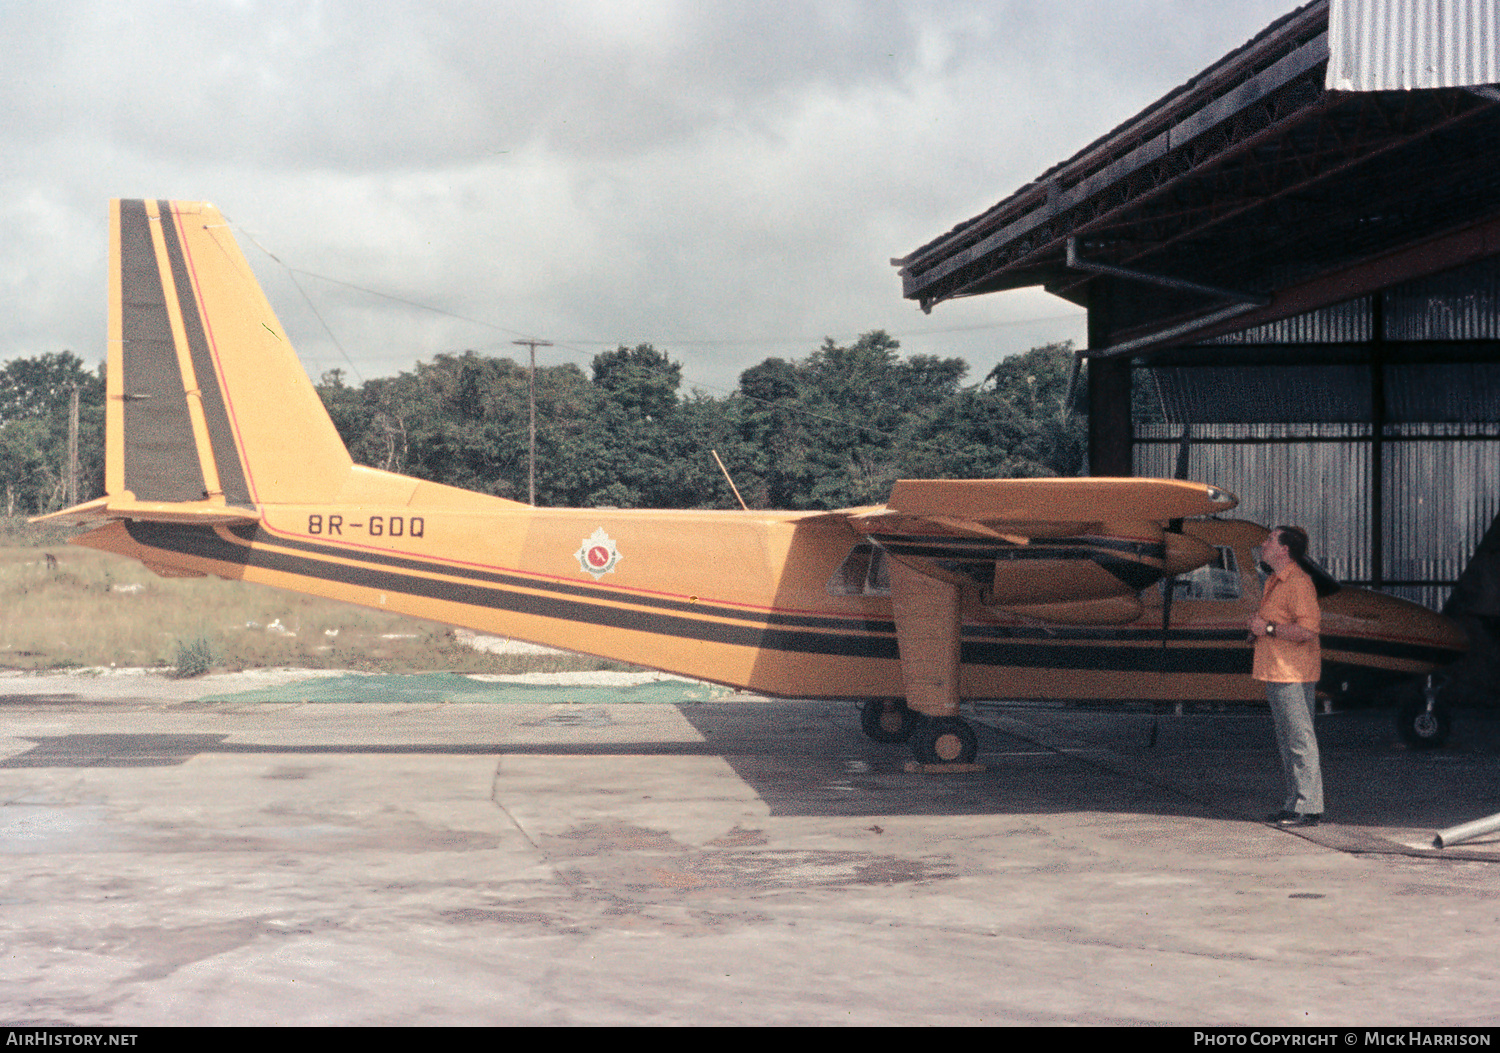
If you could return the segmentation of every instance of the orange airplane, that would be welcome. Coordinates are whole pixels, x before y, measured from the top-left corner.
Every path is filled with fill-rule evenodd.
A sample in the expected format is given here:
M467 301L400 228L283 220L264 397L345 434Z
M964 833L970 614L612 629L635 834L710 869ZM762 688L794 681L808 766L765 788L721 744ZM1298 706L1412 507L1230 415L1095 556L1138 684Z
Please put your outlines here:
M1244 623L1260 592L1252 549L1267 532L1249 523L1208 519L1234 507L1237 498L1213 486L1170 479L901 480L884 506L808 512L540 508L354 464L221 215L210 204L120 199L111 204L106 496L50 516L100 524L74 541L136 559L164 577L216 574L624 661L766 694L863 699L865 732L880 741L907 741L923 763L972 762L978 741L959 711L962 699L1258 699ZM1462 653L1463 638L1448 622L1420 607L1361 590L1339 589L1323 599L1328 683L1356 690L1383 678L1424 673Z

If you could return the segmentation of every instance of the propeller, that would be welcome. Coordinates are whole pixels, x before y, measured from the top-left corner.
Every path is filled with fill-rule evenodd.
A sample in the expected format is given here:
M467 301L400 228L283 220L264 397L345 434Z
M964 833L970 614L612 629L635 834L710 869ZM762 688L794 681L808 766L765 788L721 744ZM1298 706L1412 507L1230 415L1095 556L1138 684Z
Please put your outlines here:
M1162 609L1161 634L1161 649L1164 653L1167 648L1171 611L1178 574L1172 574L1165 579ZM1185 422L1179 446L1173 478L1179 480L1187 480L1191 442L1191 424ZM1169 520L1166 530L1170 533L1183 534L1183 518Z

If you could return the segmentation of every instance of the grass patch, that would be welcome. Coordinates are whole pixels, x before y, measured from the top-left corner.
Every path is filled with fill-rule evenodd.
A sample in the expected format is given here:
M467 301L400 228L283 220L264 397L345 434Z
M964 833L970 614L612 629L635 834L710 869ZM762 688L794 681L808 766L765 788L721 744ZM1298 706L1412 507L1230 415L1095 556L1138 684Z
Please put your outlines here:
M191 678L206 675L212 668L215 663L215 654L212 643L203 637L196 637L190 640L178 641L176 649L175 666L175 675L179 678Z
M64 543L76 531L27 525L0 516L0 668L34 670L97 666L167 667L186 677L208 671L283 666L393 673L440 671L499 673L628 670L634 666L580 655L489 655L463 644L449 626L261 586L213 578L165 580L133 561Z
M63 545L70 538L82 532L81 528L69 525L52 523L32 524L23 516L0 516L0 547L34 547Z

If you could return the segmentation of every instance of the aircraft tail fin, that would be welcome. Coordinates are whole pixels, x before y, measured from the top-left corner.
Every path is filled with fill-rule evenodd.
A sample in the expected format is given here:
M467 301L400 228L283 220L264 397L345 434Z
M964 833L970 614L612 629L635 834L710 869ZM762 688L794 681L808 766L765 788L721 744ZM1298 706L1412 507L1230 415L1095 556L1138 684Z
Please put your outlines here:
M117 200L111 203L110 307L107 379L105 516L204 522L257 518L256 505L313 502L331 498L344 485L353 462L221 214L212 205L177 201ZM86 515L88 505L66 511Z

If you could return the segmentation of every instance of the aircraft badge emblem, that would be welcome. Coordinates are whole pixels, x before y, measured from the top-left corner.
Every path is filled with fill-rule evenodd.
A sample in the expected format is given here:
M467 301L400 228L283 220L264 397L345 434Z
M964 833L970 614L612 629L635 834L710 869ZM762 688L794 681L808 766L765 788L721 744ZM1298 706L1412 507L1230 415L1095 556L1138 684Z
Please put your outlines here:
M582 540L580 549L574 554L582 570L590 574L597 580L613 570L622 557L613 539L609 537L601 526L591 536Z

